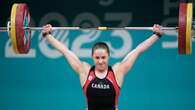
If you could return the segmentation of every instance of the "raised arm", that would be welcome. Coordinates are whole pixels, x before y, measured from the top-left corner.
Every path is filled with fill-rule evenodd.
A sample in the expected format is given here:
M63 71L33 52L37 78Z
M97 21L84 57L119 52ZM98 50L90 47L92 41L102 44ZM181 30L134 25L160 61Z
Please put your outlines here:
M154 24L153 29L154 34L140 44L133 50L127 54L127 55L121 62L117 63L114 66L113 64L113 69L119 76L120 77L121 77L127 73L131 68L138 57L139 55L145 51L155 43L161 36L163 32L162 33L161 26L157 25L155 25Z
M65 56L71 66L78 74L83 73L85 73L90 67L90 65L88 63L80 61L80 59L71 51L66 47L67 46L63 44L56 39L51 35L52 27L49 23L48 25L43 26L43 30L42 33L44 37L46 37L47 40L60 52Z

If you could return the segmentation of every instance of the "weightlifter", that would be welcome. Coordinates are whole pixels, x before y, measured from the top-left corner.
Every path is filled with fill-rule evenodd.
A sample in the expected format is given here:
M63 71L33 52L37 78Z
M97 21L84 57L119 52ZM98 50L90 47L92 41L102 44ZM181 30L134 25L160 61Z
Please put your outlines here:
M86 97L87 103L87 110L118 110L118 99L120 91L120 89L123 83L123 80L125 76L132 67L134 63L138 57L139 56L150 47L160 38L163 33L161 26L157 25L153 25L153 35L140 44L133 50L127 54L125 58L120 62L118 62L115 64L111 66L108 64L109 60L110 52L107 44L103 42L99 42L95 44L92 48L92 56L94 63L93 67L86 62L82 61L70 50L65 45L60 42L51 34L52 30L52 26L50 24L46 24L48 25L43 26L42 35L60 52L61 52L68 61L72 68L78 73L80 80L81 85L83 88L84 93Z

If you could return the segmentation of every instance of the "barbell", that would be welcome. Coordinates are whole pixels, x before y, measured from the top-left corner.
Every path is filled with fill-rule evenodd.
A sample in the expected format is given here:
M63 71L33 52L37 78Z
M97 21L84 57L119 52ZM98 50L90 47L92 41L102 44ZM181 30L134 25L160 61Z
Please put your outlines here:
M11 39L11 41L13 45L13 49L15 53L22 54L26 54L28 53L30 49L31 37L31 30L41 30L44 28L40 27L31 27L30 18L30 13L27 4L23 3L16 3L12 5L10 20L7 24L7 27L0 27L0 32L8 32L8 34ZM191 54L192 52L192 33L195 33L195 21L192 21L193 11L192 13L193 8L193 4L191 3L187 3L181 2L179 5L179 12L178 27L162 27L162 30L178 30L178 50L179 54ZM85 28L77 27L54 27L51 29L56 30L85 30L83 29L92 30L116 30L114 29L121 30L152 30L152 27L94 27Z

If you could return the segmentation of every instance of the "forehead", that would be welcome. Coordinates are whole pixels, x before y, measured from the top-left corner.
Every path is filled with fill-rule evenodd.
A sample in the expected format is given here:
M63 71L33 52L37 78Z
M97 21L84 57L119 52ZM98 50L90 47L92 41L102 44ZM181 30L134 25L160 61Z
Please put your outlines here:
M99 49L95 49L94 54L94 55L98 56L96 55L100 56L104 55L108 55L108 53L106 49L100 48Z

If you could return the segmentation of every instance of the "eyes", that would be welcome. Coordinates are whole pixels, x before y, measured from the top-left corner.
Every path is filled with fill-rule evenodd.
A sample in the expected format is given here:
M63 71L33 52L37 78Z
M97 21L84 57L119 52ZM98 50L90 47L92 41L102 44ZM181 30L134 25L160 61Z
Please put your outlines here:
M99 60L100 59L106 59L106 56L95 56L95 59Z

